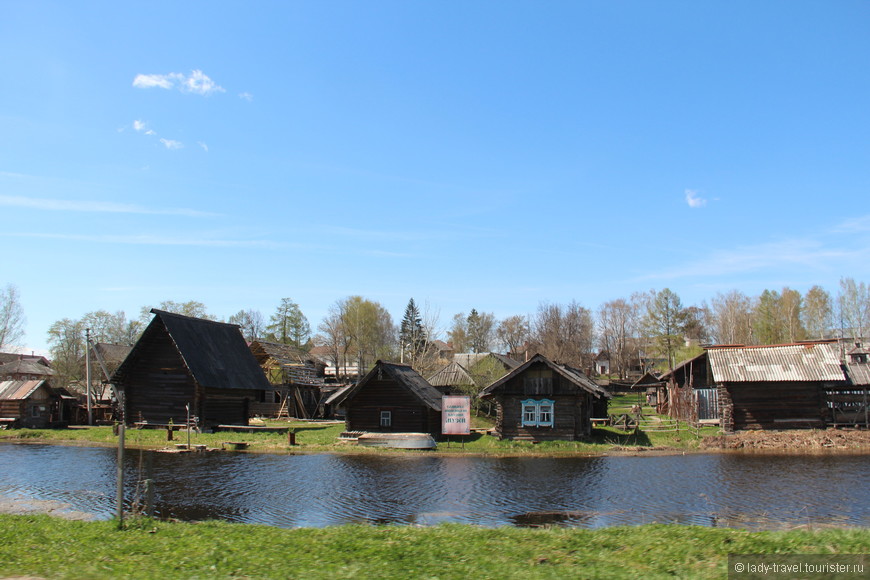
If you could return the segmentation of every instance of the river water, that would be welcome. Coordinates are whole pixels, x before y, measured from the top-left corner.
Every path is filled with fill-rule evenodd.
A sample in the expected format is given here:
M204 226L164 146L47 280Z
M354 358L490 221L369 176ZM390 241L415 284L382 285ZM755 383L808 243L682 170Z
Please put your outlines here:
M128 451L125 471L128 484L125 495L129 503L141 498L139 482L149 476L155 483L155 510L159 516L187 520L219 519L284 527L319 527L353 522L431 525L442 522L458 522L488 526L517 526L555 524L589 528L662 522L775 530L797 526L870 526L870 455L788 455L702 454L637 457L504 458L425 455L271 455L225 452L180 454ZM108 519L115 513L116 450L112 449L0 443L0 501L44 503Z

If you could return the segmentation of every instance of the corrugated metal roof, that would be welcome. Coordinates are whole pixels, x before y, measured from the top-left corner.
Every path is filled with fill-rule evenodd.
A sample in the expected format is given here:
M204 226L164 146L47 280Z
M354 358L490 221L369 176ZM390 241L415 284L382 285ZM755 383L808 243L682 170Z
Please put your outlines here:
M708 348L707 353L715 382L828 381L846 381L840 359L838 346L833 343L809 343L769 346L726 348Z
M870 385L870 364L863 363L855 364L847 363L846 368L850 380L853 385L862 385L860 386Z
M42 380L32 380L22 381L4 381L0 382L0 400L22 400L26 399L46 381Z

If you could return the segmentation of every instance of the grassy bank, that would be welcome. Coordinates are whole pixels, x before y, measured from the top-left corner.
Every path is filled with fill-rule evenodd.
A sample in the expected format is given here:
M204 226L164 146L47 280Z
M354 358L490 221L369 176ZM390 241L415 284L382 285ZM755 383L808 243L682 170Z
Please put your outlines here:
M462 437L452 437L450 441L438 442L438 452L450 454L519 455L600 454L626 449L646 450L659 449L688 450L699 449L702 436L718 434L718 428L709 427L698 432L680 431L676 432L624 431L614 427L598 427L588 441L556 441L539 443L503 441L481 432ZM287 434L263 433L190 433L190 444L205 445L210 448L220 448L225 441L248 442L250 452L280 452L303 453L332 452L357 453L404 453L408 451L365 448L338 442L338 436L345 428L344 423L300 421L268 421L266 425L288 427L294 431L296 444L290 447ZM23 429L0 431L0 440L73 444L117 445L117 438L109 426L91 427L78 426L70 429ZM166 431L153 429L127 429L126 444L133 448L158 448L173 447L177 443L188 443L188 433L181 431L173 432L173 441L168 441ZM627 413L637 401L635 396L614 397L611 407L614 413ZM474 427L484 429L492 426L492 422L484 418L474 417Z
M870 531L850 529L796 530L785 532L749 532L737 530L663 525L609 528L600 530L492 528L446 525L429 528L398 526L350 526L292 530L217 522L173 523L137 520L120 532L114 522L81 522L60 520L45 516L0 516L0 568L5 576L38 576L46 578L360 578L655 578L664 577L725 578L727 554L778 553L870 553Z
M480 433L439 442L438 453L457 454L464 453L502 455L550 454L599 454L627 448L646 449L662 448L684 450L700 448L700 438L686 431L665 433L625 432L615 428L595 428L589 441L556 441L539 443L502 441L493 436ZM400 453L404 451L366 448L338 442L338 436L345 428L343 424L308 422L283 422L295 431L296 445L289 445L287 434L264 433L190 433L191 445L205 445L210 448L220 448L225 441L249 443L249 452L270 452L310 453L325 452L367 453ZM117 445L117 439L110 426L78 427L63 429L14 429L0 432L0 441L93 445ZM167 441L167 431L154 429L127 429L125 438L127 446L133 448L158 448L173 447L178 443L188 443L187 431L174 431L172 441ZM709 434L715 434L717 430L711 429Z

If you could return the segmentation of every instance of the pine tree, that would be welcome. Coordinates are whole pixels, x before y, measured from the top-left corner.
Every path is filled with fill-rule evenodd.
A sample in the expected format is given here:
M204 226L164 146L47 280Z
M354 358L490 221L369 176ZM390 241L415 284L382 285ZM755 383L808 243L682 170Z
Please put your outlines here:
M422 318L418 308L413 298L411 298L407 306L402 320L400 326L400 333L401 351L403 360L413 366L425 350L427 341L425 330L422 323Z

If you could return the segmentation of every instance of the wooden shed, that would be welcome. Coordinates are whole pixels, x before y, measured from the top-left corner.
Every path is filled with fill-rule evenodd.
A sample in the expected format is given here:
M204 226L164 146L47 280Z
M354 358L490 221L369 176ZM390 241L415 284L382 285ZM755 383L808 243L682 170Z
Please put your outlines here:
M251 411L253 416L310 418L322 414L325 365L298 348L291 345L258 340L250 343L250 349L274 390L252 406Z
M711 375L717 389L722 426L727 431L753 429L824 428L831 418L826 392L841 389L848 384L841 359L839 346L834 340L770 346L736 346L708 347L707 352Z
M568 366L552 362L542 355L538 354L500 379L494 382L481 392L481 398L493 398L497 405L496 434L503 439L536 441L555 440L577 440L591 435L593 416L604 416L610 395L580 371Z
M709 422L714 424L720 419L719 396L710 366L708 353L704 352L679 364L671 370L658 377L659 385L656 390L656 409L658 413L667 415L677 420L695 424L702 422Z
M410 366L378 360L371 371L356 384L344 390L331 403L345 407L347 431L382 432L405 432L428 433L438 437L441 432L441 392L432 386Z
M9 380L0 382L0 427L11 426L33 428L44 428L50 425L52 417L52 409L56 406L58 398L46 380Z
M263 391L271 391L271 386L250 350L237 325L189 317L153 309L154 317L128 356L112 376L112 381L125 395L126 423L141 421L159 424L186 422L188 404L191 416L198 417L200 425L207 427L219 424L248 425L250 401L261 400Z

